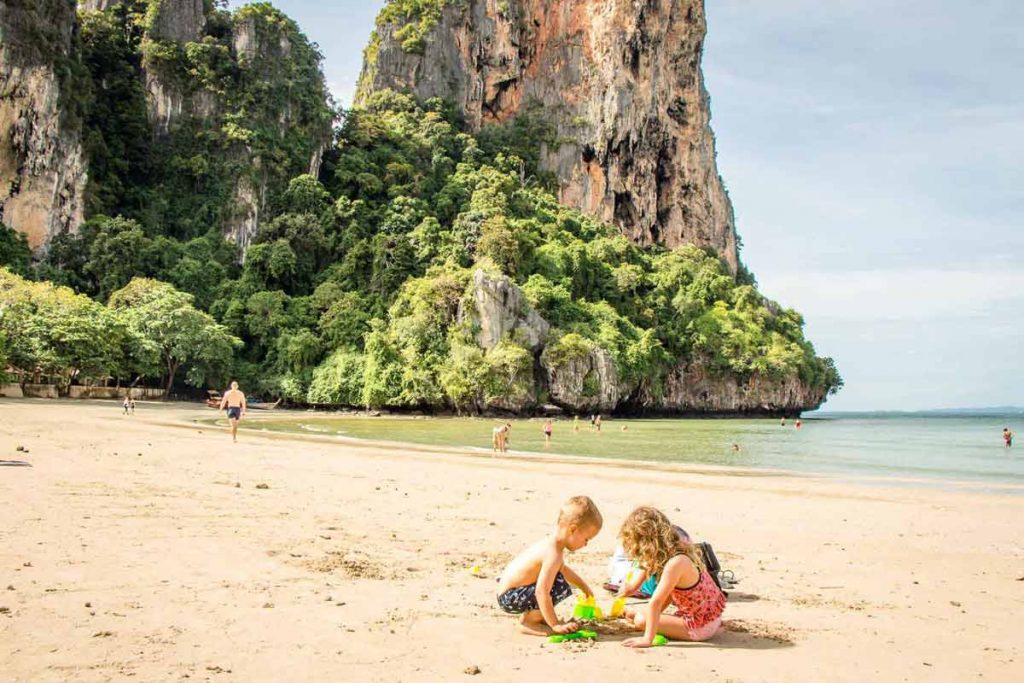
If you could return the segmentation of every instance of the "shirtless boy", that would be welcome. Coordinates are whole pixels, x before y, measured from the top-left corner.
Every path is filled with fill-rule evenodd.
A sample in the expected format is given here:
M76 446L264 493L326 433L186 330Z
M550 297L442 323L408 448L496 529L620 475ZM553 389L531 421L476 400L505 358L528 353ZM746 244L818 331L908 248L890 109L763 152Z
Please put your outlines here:
M230 428L233 441L237 442L237 432L239 421L245 415L247 407L246 400L244 393L239 390L237 381L232 381L230 390L223 395L220 405L220 410L227 409L227 415L231 426Z
M575 551L584 547L601 529L603 522L602 516L591 499L585 496L575 496L562 505L554 532L538 541L522 552L507 566L499 580L498 604L505 613L522 615L518 627L522 633L540 636L571 633L580 628L576 622L561 622L554 609L555 605L572 595L570 584L577 587L588 597L594 595L589 585L564 563L564 550Z

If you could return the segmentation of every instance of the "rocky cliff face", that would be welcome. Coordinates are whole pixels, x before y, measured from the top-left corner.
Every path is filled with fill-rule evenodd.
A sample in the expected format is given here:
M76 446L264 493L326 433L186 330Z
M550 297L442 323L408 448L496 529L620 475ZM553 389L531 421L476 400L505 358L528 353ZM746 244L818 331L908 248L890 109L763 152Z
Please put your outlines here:
M110 186L155 192L186 165L180 158L162 168L129 169L123 178L110 179L112 164L100 161L107 174L91 173L95 188L87 182L90 150L153 149L153 158L163 158L168 148L190 159L210 158L219 170L218 183L229 183L217 212L225 235L245 249L257 231L269 196L301 172L318 173L323 152L331 140L331 117L316 52L289 19L264 3L244 8L231 15L202 0L148 0L144 3L121 0L83 0L77 4L68 0L4 0L0 12L0 221L25 234L38 255L56 233L76 230L86 212L123 213L114 196L109 206L95 206L82 197L110 196ZM87 40L108 40L97 50L104 67L118 74L134 68L146 105L135 120L126 115L122 95L109 90L105 72L95 73L82 55L94 44ZM104 111L118 111L118 117L90 118L90 101L103 100ZM122 66L110 66L111 55L124 49L136 51ZM92 27L76 40L79 27ZM69 78L85 79L69 86Z
M65 86L58 77L63 62L71 58L74 9L64 0L6 0L0 7L0 222L26 234L33 251L42 250L52 236L63 230L75 230L82 220L83 206L82 198L86 182L86 168L83 158L80 124L64 114L62 106Z
M409 38L409 24L425 25L423 17L408 15L381 22L366 55L358 98L381 89L408 91L423 99L438 96L454 101L472 128L505 122L534 107L557 128L553 141L543 144L542 165L558 175L561 201L616 225L638 243L689 244L713 247L735 273L738 259L733 210L716 167L708 96L703 83L700 63L706 27L703 0L436 0L443 8L420 42Z
M664 390L657 398L651 394L649 381L623 381L611 352L598 346L570 357L557 357L548 351L556 340L548 322L530 306L521 290L506 276L489 276L482 270L476 270L471 290L472 308L460 312L459 320L469 316L477 332L477 342L488 353L502 340L512 340L530 351L534 359L534 381L523 394L501 401L481 402L480 407L520 413L536 408L539 395L546 394L548 401L572 413L629 412L654 414L709 415L793 415L816 409L826 399L825 390L808 387L795 377L780 380L754 375L719 374L711 372L700 359L678 363L664 379Z
M482 270L474 272L473 297L474 308L472 312L474 321L478 327L477 341L483 349L490 350L506 337L514 337L531 351L539 352L547 340L550 330L548 322L532 309L521 292L508 277L491 277ZM459 318L463 318L468 312L461 311Z
M757 376L717 375L708 371L704 364L697 361L678 365L665 380L665 396L659 401L651 403L648 407L655 411L689 414L711 414L792 415L818 408L826 399L826 390L812 388L794 378L775 380Z

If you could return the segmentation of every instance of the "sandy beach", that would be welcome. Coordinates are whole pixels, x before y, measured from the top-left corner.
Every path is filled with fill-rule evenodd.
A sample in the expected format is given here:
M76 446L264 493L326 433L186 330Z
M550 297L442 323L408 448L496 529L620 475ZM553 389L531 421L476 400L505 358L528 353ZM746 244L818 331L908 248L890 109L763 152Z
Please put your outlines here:
M116 402L0 400L0 459L30 461L31 467L0 466L0 681L206 680L210 681L664 680L671 676L703 681L1024 680L1024 547L1021 542L1024 496L853 484L834 479L744 473L633 469L582 459L510 457L243 432L235 445L223 430L202 424L214 411L182 404L141 404L135 416L122 416ZM595 587L603 582L619 523L635 504L654 504L698 538L712 542L724 566L741 579L725 610L726 627L712 642L630 651L612 623L597 643L556 645L513 633L513 618L498 611L494 578L513 553L550 530L561 501L573 494L590 494L605 515L605 528L587 548L568 559Z

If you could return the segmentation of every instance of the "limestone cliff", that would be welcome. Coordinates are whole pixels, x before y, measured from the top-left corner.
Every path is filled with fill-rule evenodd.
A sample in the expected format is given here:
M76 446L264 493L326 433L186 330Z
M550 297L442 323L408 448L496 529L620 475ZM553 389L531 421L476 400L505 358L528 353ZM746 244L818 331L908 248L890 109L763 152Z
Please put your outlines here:
M205 0L83 0L77 4L68 0L4 0L0 12L0 221L25 234L38 255L57 232L75 231L82 220L96 214L121 215L143 221L151 231L187 238L202 234L215 224L244 251L257 231L269 197L300 173L318 174L323 153L330 141L332 115L319 66L321 57L290 19L262 2L230 13Z
M560 200L615 225L638 243L689 244L713 247L735 274L738 260L733 211L715 164L715 142L710 126L709 97L704 87L700 63L706 27L703 0L436 0L432 3L394 3L385 8L366 54L357 102L380 89L408 91L420 98L441 97L454 101L471 129L502 123L535 108L557 129L541 151L542 166L558 175Z
M64 110L68 86L60 78L72 57L72 42L75 16L73 7L65 0L5 0L0 6L0 222L26 234L31 248L36 251L43 249L52 236L63 230L75 230L82 219L86 168L83 158L80 122Z

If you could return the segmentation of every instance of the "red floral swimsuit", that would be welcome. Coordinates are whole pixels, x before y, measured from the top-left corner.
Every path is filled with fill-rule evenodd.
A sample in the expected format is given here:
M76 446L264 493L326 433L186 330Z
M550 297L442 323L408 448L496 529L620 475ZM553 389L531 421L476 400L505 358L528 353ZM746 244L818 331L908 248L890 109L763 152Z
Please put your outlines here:
M703 627L719 618L723 613L726 602L725 597L706 570L702 570L698 582L689 588L685 589L676 588L672 591L671 599L677 610L676 616L685 620L692 631Z

